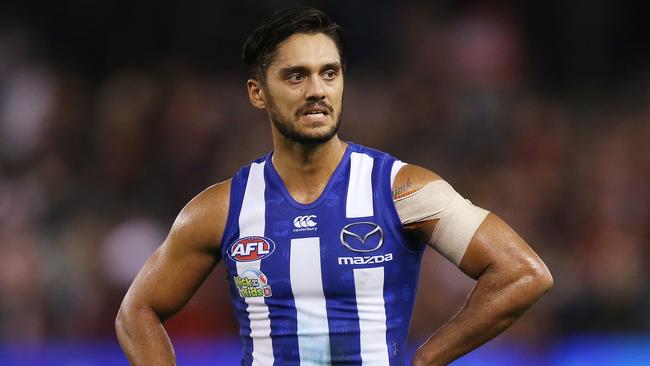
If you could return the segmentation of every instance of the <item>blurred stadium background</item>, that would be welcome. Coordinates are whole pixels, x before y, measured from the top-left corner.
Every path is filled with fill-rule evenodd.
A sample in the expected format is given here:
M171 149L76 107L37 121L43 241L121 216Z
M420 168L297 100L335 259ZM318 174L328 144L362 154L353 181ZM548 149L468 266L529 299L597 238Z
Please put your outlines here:
M650 132L650 26L641 7L612 0L527 2L445 1L415 3L379 0L342 2L311 1L328 12L345 28L349 60L341 137L383 150L438 172L475 203L501 215L529 241L547 263L555 277L555 288L504 334L456 365L650 365ZM258 21L292 1L56 1L4 1L0 7L0 365L126 365L114 336L113 321L121 299L143 261L164 238L177 212L191 197L211 183L227 179L236 169L272 148L266 116L248 105L239 57L242 42ZM223 269L219 266L186 308L167 324L182 365L237 365L240 350ZM461 304L473 283L431 251L425 258L411 336L413 346L448 319Z

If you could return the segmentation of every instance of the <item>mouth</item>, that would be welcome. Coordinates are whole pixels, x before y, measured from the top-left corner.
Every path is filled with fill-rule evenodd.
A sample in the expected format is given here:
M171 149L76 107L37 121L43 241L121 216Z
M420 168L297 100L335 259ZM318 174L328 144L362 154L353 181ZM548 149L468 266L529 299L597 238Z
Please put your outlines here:
M301 116L311 121L318 122L326 120L330 114L330 110L327 106L317 105L313 105L303 109Z

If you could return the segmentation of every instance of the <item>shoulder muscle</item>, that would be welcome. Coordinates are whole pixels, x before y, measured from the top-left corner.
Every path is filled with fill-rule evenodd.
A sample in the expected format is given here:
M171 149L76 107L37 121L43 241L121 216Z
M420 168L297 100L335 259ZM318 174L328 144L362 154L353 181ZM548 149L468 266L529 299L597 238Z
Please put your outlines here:
M221 237L226 223L226 219L228 215L230 195L230 189L231 179L209 187L193 198L180 212L175 221L169 234L169 238L199 250L218 253Z
M429 170L416 165L407 164L400 169L396 176L392 186L393 194L393 199L401 198L419 190L427 183L442 179L440 176Z

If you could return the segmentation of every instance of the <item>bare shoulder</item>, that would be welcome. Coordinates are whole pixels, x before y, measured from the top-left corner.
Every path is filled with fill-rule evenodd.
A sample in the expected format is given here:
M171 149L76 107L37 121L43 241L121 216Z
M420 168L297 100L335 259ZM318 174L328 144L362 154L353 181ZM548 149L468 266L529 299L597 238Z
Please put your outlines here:
M417 165L407 164L400 169L396 176L392 186L393 194L393 199L397 199L403 197L420 189L425 185L430 182L443 179L435 173L427 169Z
M220 241L225 227L229 209L231 179L215 184L207 188L188 202L178 215L174 223L170 232L169 237L175 241L200 249L212 252L218 251L220 246Z

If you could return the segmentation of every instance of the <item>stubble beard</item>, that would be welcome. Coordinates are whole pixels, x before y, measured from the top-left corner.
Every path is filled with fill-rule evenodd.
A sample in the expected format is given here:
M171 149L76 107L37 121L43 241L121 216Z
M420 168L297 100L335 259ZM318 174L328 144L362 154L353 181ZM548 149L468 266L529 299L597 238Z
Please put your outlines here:
M279 113L272 98L267 101L268 107L268 113L271 120L276 129L287 139L301 144L310 145L321 144L330 141L333 137L337 135L339 129L342 121L342 111L335 116L332 114L329 115L336 118L335 125L327 131L323 133L313 134L302 132L296 128L296 125L290 122Z

